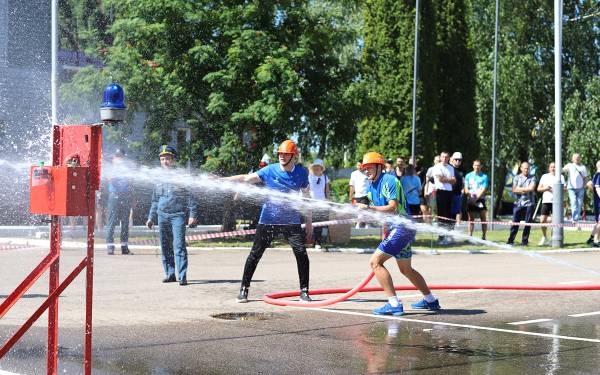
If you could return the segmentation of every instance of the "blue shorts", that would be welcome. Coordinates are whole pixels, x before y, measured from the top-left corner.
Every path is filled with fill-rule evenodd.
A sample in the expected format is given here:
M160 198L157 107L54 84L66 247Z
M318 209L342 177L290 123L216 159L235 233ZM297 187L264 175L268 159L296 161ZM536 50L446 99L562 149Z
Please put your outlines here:
M416 231L402 226L393 227L387 237L378 245L377 250L378 250L397 259L409 259L412 257L411 244L415 239Z
M452 197L451 215L456 215L462 212L462 195L460 194L454 194Z

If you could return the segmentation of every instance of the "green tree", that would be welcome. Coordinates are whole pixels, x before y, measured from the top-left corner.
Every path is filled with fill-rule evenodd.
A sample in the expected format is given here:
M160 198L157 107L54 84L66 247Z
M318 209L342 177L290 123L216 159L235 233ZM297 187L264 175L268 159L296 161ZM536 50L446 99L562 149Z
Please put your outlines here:
M437 128L434 133L435 143L439 150L444 149L450 152L461 151L465 160L472 160L479 157L479 136L476 121L475 96L475 66L473 52L468 44L469 32L467 21L467 7L464 0L444 0L435 2L436 14L436 29L437 41L436 45L439 61L439 68L438 72L440 79L438 85L438 114L439 118Z
M408 155L410 151L412 88L414 25L414 5L406 1L386 0L370 0L365 2L365 30L363 55L365 88L368 93L368 113L359 125L359 135L356 154L361 155L369 151L375 150L382 153L387 157L395 157L401 155Z
M67 88L71 96L82 97L80 83L95 81L89 75L100 74L121 82L125 87L131 109L147 113L145 147L153 151L158 144L168 142L175 122L182 121L192 128L195 135L192 158L201 163L205 155L212 158L207 168L223 168L232 151L239 157L239 162L227 167L229 173L243 172L256 163L262 154L274 144L297 133L302 147L308 154L309 147L318 147L318 154L324 155L328 146L346 145L354 137L346 125L353 120L352 92L351 87L357 66L350 61L342 62L342 51L353 39L354 31L343 25L341 7L325 6L315 7L311 1L257 1L193 2L183 0L107 1L103 4L111 10L114 21L108 31L113 39L105 58L106 66L101 74L86 70L78 74Z

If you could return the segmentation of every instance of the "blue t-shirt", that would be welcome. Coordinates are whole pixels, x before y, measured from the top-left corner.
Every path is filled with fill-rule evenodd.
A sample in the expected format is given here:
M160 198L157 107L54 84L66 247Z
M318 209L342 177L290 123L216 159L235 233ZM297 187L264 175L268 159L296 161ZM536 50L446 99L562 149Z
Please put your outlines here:
M269 165L261 169L256 172L267 188L279 191L285 193L292 193L297 195L300 189L308 187L309 183L308 176L308 171L303 167L297 166L290 172L283 170L279 163ZM290 207L289 203L283 202L279 199L271 200L267 199L262 208L261 215L259 221L260 224L280 225L291 224L300 224L300 212Z
M389 201L394 200L398 201L397 210L399 215L406 216L407 210L406 205L406 201L402 187L399 180L394 175L382 173L378 179L370 184L367 192L367 196L372 205L377 206L384 206L388 205Z
M476 174L474 171L469 173L465 176L465 185L470 194L477 194L480 190L488 188L488 176L483 173Z
M421 187L421 183L420 178L414 175L409 176L402 176L400 180L408 204L415 205L420 204L419 194Z

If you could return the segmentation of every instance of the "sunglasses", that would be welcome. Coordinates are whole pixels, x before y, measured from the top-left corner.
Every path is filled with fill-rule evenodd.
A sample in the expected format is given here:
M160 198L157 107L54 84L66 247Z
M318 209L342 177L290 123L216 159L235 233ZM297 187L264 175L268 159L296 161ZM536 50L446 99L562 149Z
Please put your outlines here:
M320 184L321 179L319 176L316 183L319 184Z

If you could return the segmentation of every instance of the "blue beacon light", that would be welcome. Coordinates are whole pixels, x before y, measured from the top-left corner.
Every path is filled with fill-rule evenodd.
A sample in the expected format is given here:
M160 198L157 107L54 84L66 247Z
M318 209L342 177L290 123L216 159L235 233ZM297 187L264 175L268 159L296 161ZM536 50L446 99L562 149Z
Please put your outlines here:
M125 113L126 107L124 102L125 98L123 87L116 83L110 83L104 88L103 101L101 107L101 120L104 122L110 122L123 121L125 117Z

